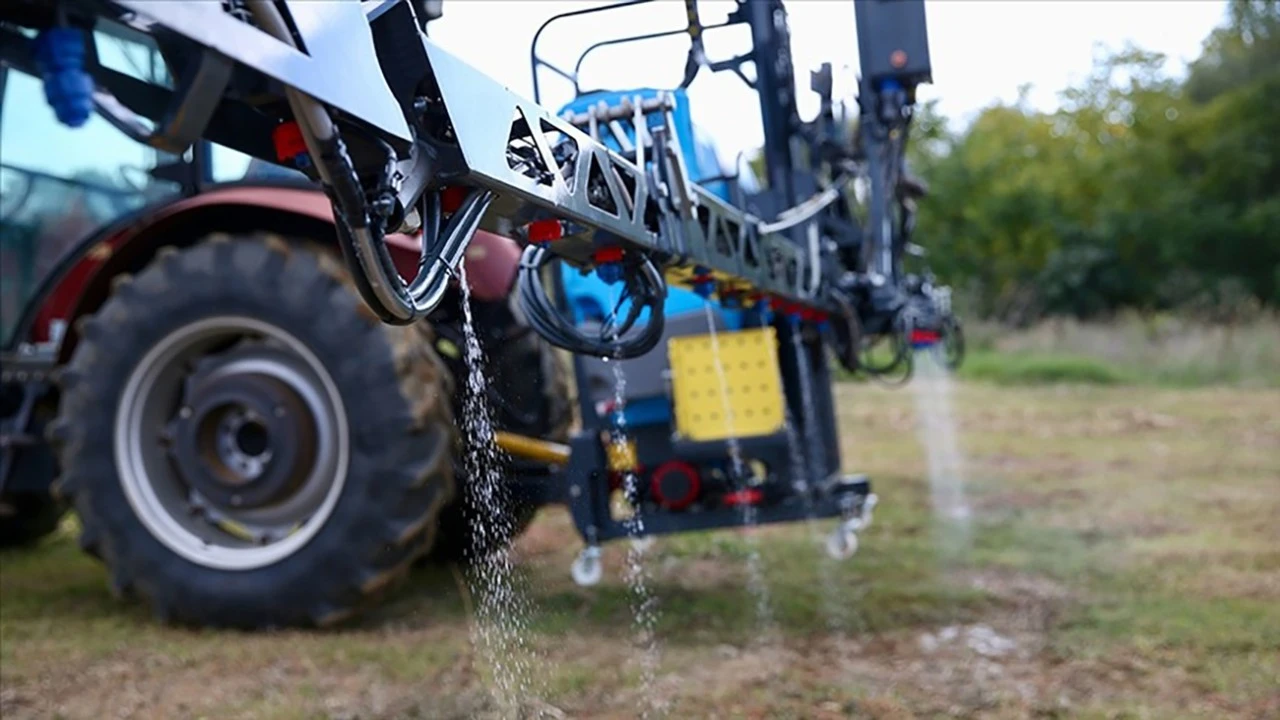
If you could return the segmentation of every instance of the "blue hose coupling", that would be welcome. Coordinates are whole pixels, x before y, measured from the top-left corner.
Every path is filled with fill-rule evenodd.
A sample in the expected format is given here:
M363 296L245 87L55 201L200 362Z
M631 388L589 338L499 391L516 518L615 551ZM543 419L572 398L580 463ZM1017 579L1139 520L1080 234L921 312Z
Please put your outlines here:
M700 265L694 267L693 288L693 292L705 300L710 299L715 292L716 284L710 269Z
M60 122L68 127L77 128L85 124L93 111L93 80L84 69L85 46L83 33L75 28L55 27L39 32L34 43L34 54L42 75L46 99Z
M596 272L599 279L609 285L613 285L623 279L623 267L621 263L617 262L607 262L601 264L596 267Z

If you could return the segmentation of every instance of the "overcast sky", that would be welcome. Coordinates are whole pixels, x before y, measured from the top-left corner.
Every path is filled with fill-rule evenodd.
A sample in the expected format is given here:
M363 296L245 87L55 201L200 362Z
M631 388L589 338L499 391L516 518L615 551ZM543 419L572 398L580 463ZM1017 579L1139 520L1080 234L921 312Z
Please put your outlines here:
M1031 104L1047 110L1057 106L1056 93L1088 73L1098 44L1118 50L1128 42L1169 55L1168 72L1179 73L1198 53L1203 40L1225 15L1224 0L926 0L934 84L920 90L921 99L937 99L944 114L961 122L994 100L1014 101L1019 85L1032 84ZM588 0L542 2L535 0L445 0L443 18L430 26L432 36L442 45L521 94L532 98L528 50L534 31L545 19L565 10L605 4ZM816 111L816 96L807 89L807 72L827 60L846 72L846 84L851 90L858 65L852 0L794 0L788 3L794 60L801 87L801 116L808 118ZM540 47L552 60L570 67L582 49L596 40L681 27L684 4L675 0L660 0L650 5L593 15L590 20L568 19L544 33ZM725 158L762 144L755 96L727 72L717 77L700 77L691 90L691 106L696 120L714 135ZM676 37L593 54L585 69L592 86L619 89L648 85L669 87L679 82L687 37ZM718 60L746 49L748 37L728 28L707 35L708 52ZM543 73L544 103L554 110L571 97L567 83ZM703 0L705 25L725 16L733 3Z

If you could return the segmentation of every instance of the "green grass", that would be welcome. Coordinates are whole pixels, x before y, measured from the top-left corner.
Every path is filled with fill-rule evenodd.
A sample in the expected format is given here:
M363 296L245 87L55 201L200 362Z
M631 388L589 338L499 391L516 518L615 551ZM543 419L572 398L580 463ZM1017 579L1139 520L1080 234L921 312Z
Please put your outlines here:
M1035 353L1002 353L988 351L969 353L958 374L961 378L1007 385L1066 384L1085 384L1112 385L1131 381L1132 377L1104 361L1088 357L1059 354Z
M1030 328L1016 330L978 321L966 325L967 344L976 357L989 352L1007 356L1052 359L1051 364L1070 364L1089 359L1105 367L1120 381L1172 387L1202 387L1214 385L1280 388L1280 315L1263 315L1231 325L1211 325L1172 315L1139 316L1130 314L1105 322L1081 322L1065 319L1047 321Z
M882 504L857 556L847 564L825 561L808 526L764 527L757 537L775 622L775 643L763 642L747 580L748 541L736 531L696 533L659 540L647 561L648 583L658 602L659 686L671 705L669 717L921 718L946 717L1251 718L1276 716L1276 681L1280 670L1280 458L1279 391L1215 388L1188 390L1076 380L1050 387L1000 382L961 382L952 397L975 515L967 534L946 534L932 513L924 459L915 438L913 394L859 385L839 386L845 462L872 475ZM0 714L7 719L48 717L453 718L491 717L491 673L471 645L469 606L448 569L422 569L380 609L337 631L250 634L186 630L160 625L134 604L112 598L101 565L79 553L72 523L29 552L0 552ZM566 569L578 546L565 513L551 510L519 542L519 581L534 604L527 635L538 656L530 665L539 696L571 717L634 718L642 683L633 642L632 596L623 577L627 544L606 546L606 578L591 590L573 586ZM963 629L983 624L1016 644L1011 656L983 657L965 644ZM946 635L962 638L926 652L922 640ZM831 597L847 640L832 636Z

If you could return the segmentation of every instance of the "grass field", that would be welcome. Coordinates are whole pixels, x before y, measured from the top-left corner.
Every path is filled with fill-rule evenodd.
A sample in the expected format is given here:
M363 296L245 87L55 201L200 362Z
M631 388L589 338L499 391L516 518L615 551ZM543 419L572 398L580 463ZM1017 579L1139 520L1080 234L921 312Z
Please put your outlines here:
M911 392L848 384L839 387L846 464L872 474L882 503L857 557L837 566L827 562L804 524L759 533L778 632L761 640L745 580L744 540L734 531L659 540L649 555L662 651L657 687L673 718L934 718L1277 718L1280 710L1280 390L1081 385L1006 387L966 381L954 396L974 513L967 547L954 547L933 519ZM79 553L70 527L33 551L0 555L0 715L4 718L456 718L489 716L493 708L470 642L468 607L449 570L423 570L382 609L342 631L253 635L162 628L137 608L111 599L103 569ZM563 512L549 510L518 543L519 562L535 605L531 635L541 708L570 718L635 718L641 701L621 543L606 552L606 579L595 589L579 589L568 579L567 566L578 546ZM846 640L832 636L822 588L838 591Z

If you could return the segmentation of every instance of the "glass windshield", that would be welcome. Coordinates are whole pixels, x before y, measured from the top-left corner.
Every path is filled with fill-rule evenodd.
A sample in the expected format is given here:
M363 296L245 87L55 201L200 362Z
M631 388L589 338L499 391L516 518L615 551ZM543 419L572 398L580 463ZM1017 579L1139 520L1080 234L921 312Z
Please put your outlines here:
M308 177L300 171L263 161L227 147L211 143L210 163L211 179L215 182L231 182L243 180L268 180L277 179L306 181Z
M94 114L83 127L71 129L58 122L45 99L41 80L11 68L4 68L0 102L0 146L5 150L0 158L0 340L7 341L24 306L40 281L66 252L93 231L143 205L179 194L179 184L154 178L149 173L157 164L177 159L134 141ZM169 81L156 50L134 39L96 31L94 35L102 65L161 85Z

